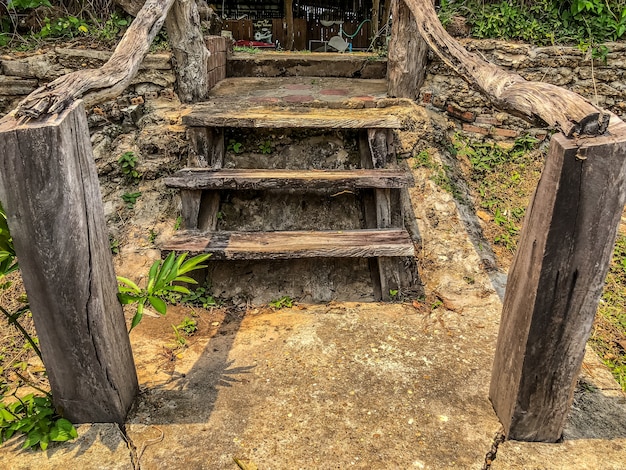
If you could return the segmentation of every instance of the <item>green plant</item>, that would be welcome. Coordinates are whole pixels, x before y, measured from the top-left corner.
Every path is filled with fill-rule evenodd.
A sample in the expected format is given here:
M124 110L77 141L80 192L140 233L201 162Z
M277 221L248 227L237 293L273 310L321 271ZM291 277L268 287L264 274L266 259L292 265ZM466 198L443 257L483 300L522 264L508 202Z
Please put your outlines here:
M272 152L271 140L270 142L269 140L261 143L260 143L258 147L262 154L271 154Z
M142 318L145 304L149 303L160 315L166 315L167 307L163 297L172 291L187 295L191 292L188 288L173 283L180 282L198 284L196 280L184 275L190 272L207 267L201 264L209 258L210 254L197 255L185 261L187 252L176 257L175 252L171 252L164 261L160 260L155 261L149 270L146 288L142 289L129 279L118 275L119 289L118 298L122 304L137 304L137 310L133 317L129 332L138 325Z
M142 192L134 192L130 193L126 193L121 196L122 200L126 203L128 209L133 209L135 204L136 204L137 199L141 196Z
M13 394L14 401L6 404L4 394L0 403L0 444L9 439L18 432L27 435L22 448L33 448L37 446L42 450L46 450L51 442L63 442L71 440L77 437L77 431L70 421L61 417L55 412L50 395L42 396L37 396L30 394L20 398Z
M44 19L44 25L38 34L39 37L43 39L50 38L73 38L79 36L86 36L89 32L89 27L87 22L80 18L73 16L69 16L51 21L48 17Z
M176 331L182 331L186 336L191 336L197 332L198 328L197 321L186 316L179 324L174 327Z
M119 254L120 250L120 244L118 240L114 238L110 237L109 238L109 243L110 249L112 254L115 255Z
M174 228L175 231L181 230L180 229L182 225L182 222L183 220L181 216L178 216L175 221Z
M294 303L293 299L289 296L284 296L280 298L269 302L269 305L277 309L286 308L284 307L291 308L294 304Z
M262 51L258 48L245 46L234 46L233 49L234 52L239 52L251 54L256 54Z
M106 40L110 40L114 39L127 28L131 21L129 17L122 17L114 12L103 24L99 25L96 34L99 39Z
M158 234L157 233L154 229L150 229L148 239L150 244L154 244L155 241Z
M206 309L217 305L216 301L209 293L209 289L206 287L198 287L194 290L189 292L188 294L182 295L179 301L184 304L188 304L192 305L199 306Z
M132 151L128 151L121 155L118 161L122 174L128 177L132 180L137 180L140 178L140 174L137 172L136 167L138 162L138 158Z
M243 144L234 139L230 139L227 148L227 150L232 151L237 154L243 152Z

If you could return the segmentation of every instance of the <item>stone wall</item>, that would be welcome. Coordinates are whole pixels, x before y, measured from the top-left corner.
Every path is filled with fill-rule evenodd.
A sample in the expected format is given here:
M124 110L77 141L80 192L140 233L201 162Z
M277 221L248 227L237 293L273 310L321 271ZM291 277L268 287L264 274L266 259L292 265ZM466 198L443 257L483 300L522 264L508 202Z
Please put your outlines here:
M463 40L467 49L493 63L516 72L528 80L543 81L567 88L581 95L626 119L626 43L613 43L607 45L609 51L605 61L598 59L591 60L591 52L584 53L576 47L533 47L526 44L519 44L490 40ZM447 66L437 59L432 58L425 83L420 93L420 104L445 112L457 122L460 128L479 137L514 138L526 132L542 137L547 134L543 123L530 124L526 121L495 109L481 93L472 89Z
M37 88L75 70L101 67L110 57L113 52L76 48L54 48L49 50L32 53L18 53L0 56L0 117L15 107L18 102ZM176 78L172 65L172 57L170 53L147 54L137 74L121 97L115 100L115 107L133 105L154 99L159 96L168 98L173 96ZM211 52L208 65L209 85L212 87L226 76L227 44L225 38L210 36L205 38L207 47ZM101 108L109 108L111 103L107 104Z

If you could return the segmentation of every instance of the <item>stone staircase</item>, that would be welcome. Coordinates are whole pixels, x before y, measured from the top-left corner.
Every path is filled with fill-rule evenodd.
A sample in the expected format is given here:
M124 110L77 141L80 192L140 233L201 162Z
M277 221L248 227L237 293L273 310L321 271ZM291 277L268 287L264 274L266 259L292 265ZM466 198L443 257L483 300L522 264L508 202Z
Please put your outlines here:
M188 167L165 179L167 186L180 190L182 205L182 229L161 247L166 251L188 251L192 253L212 253L211 261L227 260L243 262L308 259L344 260L350 258L366 259L371 276L371 300L392 300L416 288L418 282L414 259L414 242L404 226L404 215L401 192L414 184L410 171L400 166L396 160L393 129L406 127L411 112L401 102L386 99L384 81L299 77L288 79L231 78L220 82L211 95L209 102L192 105L190 112L182 118L187 127L190 149ZM276 140L281 132L321 132L321 139L339 132L349 132L356 136L359 162L352 167L331 162L327 168L309 167L273 168L266 162L270 157L259 154L253 168L240 168L236 156L226 162L225 132L241 132L245 130L270 133ZM285 218L291 206L315 206L317 199L331 206L344 194L350 194L360 213L358 220L343 221L342 208L318 229L275 230L281 221L270 221L260 230L231 230L222 222L223 208L233 193L253 202L269 193L278 204L285 204ZM310 217L305 214L301 224L310 226ZM294 276L285 271L286 278ZM278 218L284 217L278 209Z

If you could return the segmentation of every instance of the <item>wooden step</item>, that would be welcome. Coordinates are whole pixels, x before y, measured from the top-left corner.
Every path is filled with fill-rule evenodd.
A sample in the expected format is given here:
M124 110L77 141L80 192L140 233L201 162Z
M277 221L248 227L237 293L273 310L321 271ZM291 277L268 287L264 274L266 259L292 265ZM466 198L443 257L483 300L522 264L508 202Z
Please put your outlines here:
M394 257L415 256L414 246L407 231L400 229L370 229L368 230L260 232L201 232L195 231L181 232L161 248L165 251L185 251L195 253L211 253L214 260L258 260L312 258L373 257Z
M170 187L191 190L207 190L230 189L237 190L298 189L310 190L315 189L334 189L339 190L373 188L402 188L412 186L414 182L411 172L394 169L387 169L369 170L365 169L353 170L310 170L230 169L214 170L203 168L186 168L165 179L165 184Z
M212 102L192 104L190 113L183 116L183 124L193 127L224 127L247 128L312 128L335 129L401 129L411 125L412 119L410 107L396 105L383 108L340 109L322 107L296 107L266 106L241 108L236 106L228 107Z

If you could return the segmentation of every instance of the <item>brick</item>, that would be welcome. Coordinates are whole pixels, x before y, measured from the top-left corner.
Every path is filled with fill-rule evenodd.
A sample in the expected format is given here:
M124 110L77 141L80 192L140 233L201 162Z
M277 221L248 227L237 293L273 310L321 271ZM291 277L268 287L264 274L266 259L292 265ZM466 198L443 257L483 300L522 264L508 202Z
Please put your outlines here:
M493 127L491 130L491 134L495 136L504 137L509 137L513 138L519 136L519 132L514 130L501 128Z
M489 129L483 127L475 126L470 124L464 123L462 127L463 131L470 132L484 135L488 135L489 133Z
M424 92L422 95L422 101L425 103L431 103L432 99L432 93L430 92Z
M503 122L499 119L492 115L485 115L484 114L476 116L475 122L480 124L484 124L496 126L501 126Z
M453 106L453 105L449 105L445 108L449 115L450 115L465 122L473 122L475 119L475 113L468 111L464 111Z

